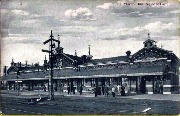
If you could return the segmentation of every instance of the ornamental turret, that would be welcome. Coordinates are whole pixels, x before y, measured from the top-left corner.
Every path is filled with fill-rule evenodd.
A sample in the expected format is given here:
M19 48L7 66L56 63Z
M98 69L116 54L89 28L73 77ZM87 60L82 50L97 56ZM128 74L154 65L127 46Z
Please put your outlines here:
M148 39L147 40L143 42L144 46L144 48L149 48L156 47L156 41L152 40L150 37L150 33L148 31Z

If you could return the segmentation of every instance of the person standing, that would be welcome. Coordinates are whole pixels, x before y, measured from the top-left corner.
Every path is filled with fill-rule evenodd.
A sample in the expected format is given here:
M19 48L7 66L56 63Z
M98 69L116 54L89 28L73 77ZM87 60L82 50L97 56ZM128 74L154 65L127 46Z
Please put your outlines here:
M112 87L112 96L115 97L115 87Z
M98 90L97 89L99 88L95 87L94 89L95 97L97 97L97 92Z
M109 97L108 96L109 92L108 94L109 90L109 89L106 85L105 90L105 96Z
M71 89L73 93L74 95L75 93L75 89L74 85L72 85L72 89Z
M83 87L81 86L79 92L81 96L82 94Z
M120 94L120 85L117 85L117 93Z
M121 96L125 96L125 88L123 84L121 87Z
M70 86L68 84L67 91L68 89L68 95L70 92Z
M160 85L159 89L160 87L160 94L163 94L163 83L161 81Z
M44 92L46 92L46 86L45 85L43 86Z

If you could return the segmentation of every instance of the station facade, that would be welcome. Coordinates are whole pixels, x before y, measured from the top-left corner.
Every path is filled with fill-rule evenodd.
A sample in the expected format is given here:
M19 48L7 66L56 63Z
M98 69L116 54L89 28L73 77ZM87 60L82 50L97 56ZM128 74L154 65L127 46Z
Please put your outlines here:
M93 57L90 53L90 47L89 50L89 54L87 55L77 56L77 54L73 55L67 54L63 52L63 48L58 45L58 47L54 49L55 53L53 59L54 66L53 71L53 83L54 91L63 92L67 92L69 87L69 91L74 93L74 94L78 93L82 94L84 92L91 92L94 87L99 87L99 94L104 94L106 87L112 88L114 85L117 89L117 92L120 93L120 87L124 85L126 93L145 94L166 94L179 93L179 58L172 52L156 46L156 41L152 40L148 32L148 37L146 41L143 41L144 47L132 55L130 51L126 51L126 56L120 56L107 58L97 59L93 59ZM4 74L1 79L1 84L4 89L11 90L15 90L19 88L22 90L33 91L37 89L41 88L45 91L49 91L50 62L45 58L43 67L37 64L28 65L28 63L22 64L21 62L15 63L12 58L11 66L7 70L7 67L4 68Z

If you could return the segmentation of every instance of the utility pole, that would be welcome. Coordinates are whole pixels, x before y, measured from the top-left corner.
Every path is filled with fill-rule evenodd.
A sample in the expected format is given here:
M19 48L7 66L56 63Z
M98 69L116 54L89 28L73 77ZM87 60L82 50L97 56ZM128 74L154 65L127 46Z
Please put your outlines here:
M50 92L49 90L50 94L50 100L54 100L54 95L53 80L53 57L54 55L53 50L54 52L53 48L55 48L55 43L53 42L58 42L59 45L60 41L59 40L55 40L51 29L51 32L50 39L46 40L43 44L46 44L50 42L49 46L49 50L43 50L42 48L42 52L45 52L49 53L49 57L50 69L50 75L49 80Z

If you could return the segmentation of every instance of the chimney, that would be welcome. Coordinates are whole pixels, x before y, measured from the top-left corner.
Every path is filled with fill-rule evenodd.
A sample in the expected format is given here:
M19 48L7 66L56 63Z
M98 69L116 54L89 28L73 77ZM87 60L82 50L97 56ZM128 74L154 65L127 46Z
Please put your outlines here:
M27 59L26 61L26 68L27 66Z
M12 66L14 66L14 62L12 57L11 67Z
M44 63L44 67L47 71L47 66L48 62L47 64L46 54L45 56Z
M20 67L20 62L18 62L17 65L17 67Z
M77 56L77 53L75 49L75 56Z
M90 46L92 45L88 45L89 47L89 57L90 55Z

